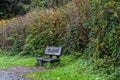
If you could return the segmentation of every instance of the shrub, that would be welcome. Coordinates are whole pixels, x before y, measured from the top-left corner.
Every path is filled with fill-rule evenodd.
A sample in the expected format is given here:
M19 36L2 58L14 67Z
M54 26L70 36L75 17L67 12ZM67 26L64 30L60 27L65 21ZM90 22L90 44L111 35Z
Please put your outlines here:
M78 14L80 13L78 9L79 6L76 6L75 2L73 2L65 6L63 7L65 8L60 8L56 10L51 10L43 11L45 10L37 11L31 15L34 15L33 20L35 21L33 25L29 29L29 33L25 43L24 49L22 53L21 54L25 55L29 54L38 55L42 55L46 46L60 46L64 47L64 52L65 54L69 54L73 52L79 52L83 50L88 42L88 38L87 36L89 31L85 28L84 27L83 23L85 22L85 18L86 16L81 14L81 15ZM79 16L82 16L84 17L84 21L80 20L81 17Z
M83 51L83 48L84 50L87 42L84 40L86 40L84 36L86 35L82 33L80 29L80 27L76 26L69 26L65 35L63 38L63 44L65 51L64 49L64 53L68 54L72 53L73 54L75 52L79 52Z
M88 10L87 12L88 6L84 5L84 3L80 0L76 0L78 1L73 1L66 5L65 6L54 9L50 9L44 10L45 9L35 10L33 11L28 13L24 16L17 17L9 20L3 29L2 34L2 36L1 36L3 39L0 47L4 49L10 50L16 53L22 52L21 53L21 54L26 55L42 55L44 48L49 45L52 46L63 46L64 48L64 53L67 54L71 54L69 53L73 51L77 52L83 50L88 42L88 34L89 30L88 29L84 27L83 22L84 24L88 16ZM83 10L78 8L81 6L82 8L83 6ZM72 36L75 34L75 37ZM86 1L87 3L87 0Z
M26 42L24 46L23 52L20 54L25 55L30 55L39 56L43 55L45 50L46 46L54 46L58 45L58 40L55 33L52 35L50 29L49 28L43 31L37 35L29 34L26 40Z
M13 18L7 21L7 22L1 29L1 37L0 35L1 39L1 44L0 42L1 45L0 46L2 49L11 50L14 52L20 52L22 50L25 40L27 33L27 29L33 22L33 21L29 16L29 14L27 14L27 15L23 17L19 17Z
M92 57L92 58L95 63L99 63L97 62L99 59L105 59L103 63L100 63L98 64L103 66L100 67L104 68L102 67L106 66L108 72L110 72L107 74L111 74L114 70L117 74L118 72L115 71L115 66L119 66L120 56L120 36L119 38L120 34L120 13L119 15L120 9L119 10L120 6L120 1L116 0L98 0L100 1L96 0L92 0L92 4L91 13L90 13L91 15L89 20L87 24L86 24L89 29L90 29L89 40L88 48L85 51L87 56ZM112 65L113 69L112 67L113 70L112 71L109 67ZM112 78L111 80L113 80Z

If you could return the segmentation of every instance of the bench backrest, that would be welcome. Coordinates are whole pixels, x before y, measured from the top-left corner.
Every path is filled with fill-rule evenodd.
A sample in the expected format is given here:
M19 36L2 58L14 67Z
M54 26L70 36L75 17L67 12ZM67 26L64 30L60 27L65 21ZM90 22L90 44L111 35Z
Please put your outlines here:
M53 56L52 55L56 56L60 56L62 51L62 47L53 47L47 46L45 52L45 54L49 55Z

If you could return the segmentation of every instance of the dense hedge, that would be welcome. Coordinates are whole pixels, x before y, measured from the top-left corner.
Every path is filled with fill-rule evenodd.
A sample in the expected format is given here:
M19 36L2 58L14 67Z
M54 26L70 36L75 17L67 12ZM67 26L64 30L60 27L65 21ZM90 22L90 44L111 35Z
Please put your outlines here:
M93 0L92 4L91 15L89 22L87 25L89 27L90 31L90 36L88 37L90 37L89 41L90 39L89 47L91 51L90 50L90 55L91 55L102 58L103 56L104 58L104 55L116 57L117 60L119 60L120 54L120 13L119 15L120 9L119 10L120 5L120 1L114 0L110 1L112 0L102 0L96 1L98 0Z
M74 52L80 52L84 50L88 41L88 34L89 30L84 27L83 22L84 24L88 16L88 10L87 10L89 6L87 2L89 2L86 0L86 2L84 4L83 1L79 0L77 0L72 2L62 7L55 9L49 9L45 10L43 9L39 10L35 10L26 14L25 16L18 17L8 20L6 26L5 24L2 34L1 32L2 38L1 36L2 40L0 42L1 46L0 44L1 49L4 49L9 50L17 54L18 54L20 51L22 55L34 55L38 56L43 54L46 46L60 46L64 47L64 53L66 54L70 54ZM81 8L78 7L82 6L81 7ZM79 4L76 4L77 3Z
M104 72L106 72L111 75L108 76L109 79L107 80L116 80L120 79L120 75L119 71L120 61L120 1L118 0L93 0L92 3L91 13L90 18L87 24L86 25L90 30L89 38L89 42L88 47L85 51L87 56L88 57L93 60L93 61L96 65L97 68L103 68Z

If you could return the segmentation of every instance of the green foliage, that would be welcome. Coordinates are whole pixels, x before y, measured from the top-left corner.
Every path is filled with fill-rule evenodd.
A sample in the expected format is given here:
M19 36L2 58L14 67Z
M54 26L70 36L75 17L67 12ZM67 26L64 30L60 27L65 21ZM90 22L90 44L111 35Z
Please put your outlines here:
M66 54L73 54L73 52L80 52L84 49L87 42L87 37L88 31L82 26L77 25L78 23L79 22L72 23L72 19L79 20L75 18L80 16L73 15L72 13L68 13L68 11L71 12L75 11L77 15L78 8L77 7L77 6L72 4L73 6L72 8L70 3L68 6L65 6L66 10L69 6L69 8L67 12L64 8L56 10L57 11L40 11L40 12L38 11L36 15L35 13L33 20L34 20L34 24L30 27L29 28L27 37L25 43L23 51L22 50L21 54L26 55L34 55L39 56L44 54L45 47L48 46L62 46L63 48L63 53ZM71 16L73 17L68 17Z
M14 54L15 55L22 51L23 49L24 43L25 45L25 41L27 34L27 29L30 25L31 27L31 25L33 21L28 17L30 16L21 16L23 17L13 18L6 22L5 26L1 29L2 33L1 31L1 37L0 35L1 39L1 43L0 41L1 45L0 44L1 49L12 51Z
M58 6L57 7L62 5L72 0L33 0L31 1L32 3L31 2L32 7L44 7L49 8L54 7Z
M82 50L83 48L84 50L82 39L80 33L81 33L78 26L69 26L67 30L68 30L64 37L63 38L63 45L65 50L64 50L66 54L68 54L76 52L81 52Z
M57 39L57 37L53 36L56 34L52 35L48 35L50 34L50 29L47 29L43 31L37 35L33 35L33 34L28 35L28 38L27 36L26 42L24 46L24 49L22 54L33 55L38 56L43 55L45 50L46 46L56 46L54 45L58 44Z
M10 36L6 38L6 43L4 43L8 46L2 48L5 50L7 50L13 53L10 55L16 55L22 51L23 50L23 46L25 42L25 38L24 40L25 35L23 34L15 33L11 33L11 35L8 35Z
M100 58L98 57L103 58L104 56L105 55L110 56L114 58L115 58L116 61L119 61L120 53L119 55L120 51L119 52L120 48L120 21L119 22L120 17L119 13L120 11L119 7L120 2L115 0L111 1L112 0L106 0L102 1L104 0L96 1L98 0L93 0L92 5L91 12L91 16L88 24L87 24L90 30L90 36L89 34L90 39L89 39L90 41L88 50L90 50L90 55L95 57Z
M54 34L51 33L54 28L55 27L45 29L45 30L40 32L36 34L35 35L36 32L35 31L40 31L41 29L36 30L34 31L33 28L35 27L31 27L29 31L30 32L26 39L26 40L23 51L21 54L24 55L32 55L39 56L43 55L45 50L46 46L56 46L57 45L58 47L59 43L57 38L59 37L57 36L55 35L57 35L55 31Z
M30 59L30 57L26 57L14 56L2 56L4 55L0 56L0 69L4 69L18 66L31 67L35 66L37 62L36 63L36 59L31 57ZM1 53L0 52L0 54L1 54Z
M119 73L119 69L118 67L120 66L119 61L120 63L120 14L119 16L120 8L120 1L116 0L99 0L93 0L92 2L90 19L89 19L87 24L86 24L89 29L90 29L89 40L88 48L85 51L87 57L91 58L96 66L97 69L100 68L106 72L104 73L108 73L107 74L111 75L110 80L117 80L119 79L118 75Z
M31 7L35 8L36 7L45 7L46 3L46 0L32 0L31 3Z
M8 50L12 52L13 54L11 55L15 55L22 51L22 46L23 48L24 41L23 36L25 36L17 33L13 34L12 32L11 35L10 34L8 38L6 38L7 45L8 44L6 48L6 50Z
M74 52L81 52L86 46L88 39L87 41L88 33L87 29L84 28L83 24L85 21L86 16L84 15L83 16L83 11L81 8L79 11L79 6L83 7L83 9L87 8L86 5L82 5L82 1L77 0L79 1L74 1L69 3L69 4L64 6L60 8L54 9L53 10L51 9L43 10L45 9L39 10L35 10L29 13L24 16L22 16L8 20L6 24L3 27L2 33L1 34L1 38L4 38L2 39L1 40L1 48L4 49L11 51L16 54L17 54L20 52L24 55L32 55L39 56L43 54L46 46L62 46L64 49L64 53L67 54L71 54ZM85 20L80 20L81 17L85 18L83 19ZM80 3L80 5L79 5L74 3ZM33 0L32 2L34 2ZM35 2L37 2L36 0ZM84 11L85 14L85 10Z
M0 3L0 17L1 15L0 19L6 19L17 16L18 15L25 15L27 12L36 8L47 8L56 7L57 5L57 7L62 5L72 0L1 0Z
M23 1L19 0L1 0L0 3L0 17L1 15L0 19L7 19L15 16L21 14L19 15L24 15L29 9L29 5L31 1L32 0L21 0Z
M49 27L48 26L46 30L45 28L42 32L41 30L45 27L40 26L36 26L37 27L37 31L36 28L34 32L34 30L35 26L31 27L29 30L29 35L27 36L23 51L20 53L23 55L32 55L39 56L43 55L45 50L46 46L59 46L63 47L63 53L66 54L73 54L74 51L74 53L76 52L80 52L84 49L83 42L85 41L81 41L84 39L80 37L83 35L80 35L80 31L79 31L78 27L74 26L67 27L69 28L65 30L69 30L65 33L63 34L65 35L62 35L63 31L63 29L58 28L58 29L53 26ZM61 35L63 36L60 36Z

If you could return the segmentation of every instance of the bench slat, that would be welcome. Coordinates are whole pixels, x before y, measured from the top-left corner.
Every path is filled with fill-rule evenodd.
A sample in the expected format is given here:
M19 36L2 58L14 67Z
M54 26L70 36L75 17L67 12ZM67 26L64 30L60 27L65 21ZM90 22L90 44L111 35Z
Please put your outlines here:
M45 62L56 62L61 60L58 58L37 58L38 62L40 61Z
M51 47L47 46L45 52L45 54L51 55L60 56L61 55L62 47Z

